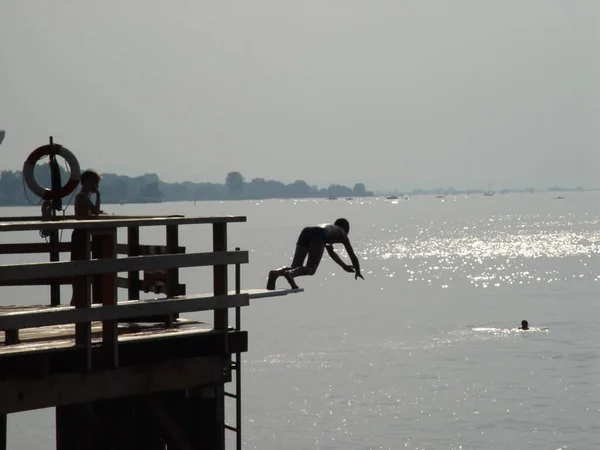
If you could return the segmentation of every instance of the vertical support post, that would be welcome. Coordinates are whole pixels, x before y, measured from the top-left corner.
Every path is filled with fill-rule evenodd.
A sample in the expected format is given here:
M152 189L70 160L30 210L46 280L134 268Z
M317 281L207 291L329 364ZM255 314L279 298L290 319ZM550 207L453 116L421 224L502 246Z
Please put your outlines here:
M50 262L60 261L59 246L59 230L52 230L50 233ZM60 283L53 280L50 285L51 306L60 306ZM55 211L53 207L53 215L55 215Z
M223 333L222 349L224 370L230 370L231 364L231 358L229 354L228 343L228 308L214 310L214 329ZM214 411L216 415L215 421L219 428L218 439L220 443L219 448L224 448L225 438L225 392L224 385L219 385L214 387ZM215 265L213 268L213 295L228 295L228 265ZM226 251L227 247L227 222L222 223L213 223L213 252L219 252Z
M19 343L20 342L19 337L19 331L18 329L14 329L12 330L5 330L5 345L14 345Z
M133 227L128 227L127 232L128 256L139 256L140 252L140 228L135 226ZM130 271L128 274L128 300L139 300L140 296L140 291L141 285L139 275L139 271Z
M91 322L75 323L75 344L84 350L84 356L83 367L87 370L91 370ZM76 308L89 308L91 304L90 282L92 277L88 275L74 276L73 289L73 294ZM73 244L82 246L84 248L78 249L78 259L86 260L90 259L90 228L81 228L81 240L77 239Z
M220 295L227 295L228 291L228 265L215 265L213 268L213 293L215 296ZM213 223L213 252L222 252L227 250L227 223ZM228 309L216 309L214 312L214 326L216 330L227 331L228 327Z
M135 425L137 450L166 450L166 445L161 435L160 425L158 421L153 415L148 405L147 396L139 396L134 398L135 404Z
M167 298L172 298L179 295L179 268L174 268L168 269L166 276L166 287L165 291ZM178 253L179 244L178 225L166 225L166 250L167 254L174 254ZM173 328L173 321L178 318L178 314L169 314L167 317L167 328Z
M0 414L0 450L7 450L8 446L7 445L7 414Z
M93 293L93 303L99 303L105 306L113 306L117 305L117 285L116 281L117 273L112 273L102 274L94 276ZM113 368L118 367L118 320L105 320L102 324L102 344L109 366ZM117 254L116 246L117 242L117 228L110 228L96 233L93 238L94 240L94 256L99 259L117 259Z
M236 449L241 450L242 446L242 424L241 401L242 397L241 390L242 376L241 369L241 352L236 352L235 361L236 399L235 397L236 405ZM235 266L235 290L236 294L240 294L241 290L241 266L238 262ZM241 319L240 315L241 311L241 307L237 306L236 309L236 318L235 327L236 331L241 331ZM236 247L235 251L240 251L240 247Z
M57 190L61 188L60 169L54 153L55 149L54 145L53 136L49 136L49 144L52 148L53 151L49 153L49 164L51 180L51 190ZM50 261L52 262L59 261L59 230L54 230L49 232L50 244ZM52 280L50 287L51 306L60 306L60 283L56 282L56 280ZM62 200L60 199L52 199L50 202L50 207L52 219L56 220L56 211L62 209Z

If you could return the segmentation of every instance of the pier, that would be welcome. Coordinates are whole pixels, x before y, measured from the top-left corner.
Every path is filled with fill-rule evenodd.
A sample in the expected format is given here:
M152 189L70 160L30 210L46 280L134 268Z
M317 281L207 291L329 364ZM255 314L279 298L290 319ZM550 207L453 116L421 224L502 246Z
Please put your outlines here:
M242 448L241 354L248 350L248 332L241 328L241 308L249 306L252 299L297 293L303 290L244 290L241 286L241 267L249 262L248 251L227 248L227 227L245 222L244 216L205 217L161 216L100 216L92 220L74 220L74 216L56 216L42 220L38 217L0 217L0 232L17 236L38 234L36 242L13 242L0 244L0 255L38 255L38 262L0 265L0 286L48 286L46 298L31 298L25 293L17 299L4 297L0 303L0 330L5 337L0 352L0 449L7 449L7 416L12 413L47 408L55 408L57 450L91 449L154 450L225 449L225 432L235 432L235 449ZM212 231L212 252L188 253L179 238L180 226L196 226L199 233ZM212 285L202 292L190 294L180 280L180 271L183 267L212 271ZM70 261L71 232L76 229L85 234L85 259ZM159 227L164 229L165 244L141 243L140 228ZM185 313L213 311L212 324L186 318ZM235 423L226 423L225 397L233 398L235 405ZM60 296L62 285L73 286L74 306ZM118 242L118 230L127 235L124 242ZM141 299L141 293L152 293L152 299ZM118 293L124 291L127 299L119 300ZM229 279L230 268L234 275L233 283Z

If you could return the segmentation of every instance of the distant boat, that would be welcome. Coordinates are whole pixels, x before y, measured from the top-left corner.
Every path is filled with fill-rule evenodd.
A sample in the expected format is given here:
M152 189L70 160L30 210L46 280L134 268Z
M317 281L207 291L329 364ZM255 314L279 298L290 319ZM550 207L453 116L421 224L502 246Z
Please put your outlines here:
M486 192L485 191L484 196L492 196L495 194L492 192Z
M328 200L337 200L337 197L328 197Z
M392 200L398 199L398 196L389 196L385 199Z
M353 200L353 197L347 197L346 200Z

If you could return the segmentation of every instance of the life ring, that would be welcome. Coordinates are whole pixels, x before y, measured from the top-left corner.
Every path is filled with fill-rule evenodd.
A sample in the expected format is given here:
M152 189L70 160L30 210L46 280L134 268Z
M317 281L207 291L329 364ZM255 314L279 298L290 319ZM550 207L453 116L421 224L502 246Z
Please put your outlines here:
M80 180L80 167L78 161L73 153L64 147L58 144L48 144L38 148L31 153L26 160L23 167L23 178L29 189L35 194L43 199L51 199L56 200L67 196L77 188ZM63 157L68 163L70 170L70 177L66 184L59 189L55 190L45 188L40 185L35 178L34 173L34 169L37 162L42 158L52 154Z

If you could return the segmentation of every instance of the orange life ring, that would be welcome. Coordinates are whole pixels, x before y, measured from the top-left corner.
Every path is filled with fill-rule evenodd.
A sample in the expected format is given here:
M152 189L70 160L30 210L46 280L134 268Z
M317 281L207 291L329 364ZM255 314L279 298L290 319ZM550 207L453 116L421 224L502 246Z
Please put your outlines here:
M48 144L38 148L31 153L26 160L23 167L23 177L29 189L35 194L43 199L52 199L57 200L65 197L72 193L78 186L80 179L80 167L78 161L72 152L61 145L57 144ZM63 157L68 163L70 170L70 177L66 184L57 190L48 189L41 186L35 178L34 171L35 166L40 159L51 154Z

